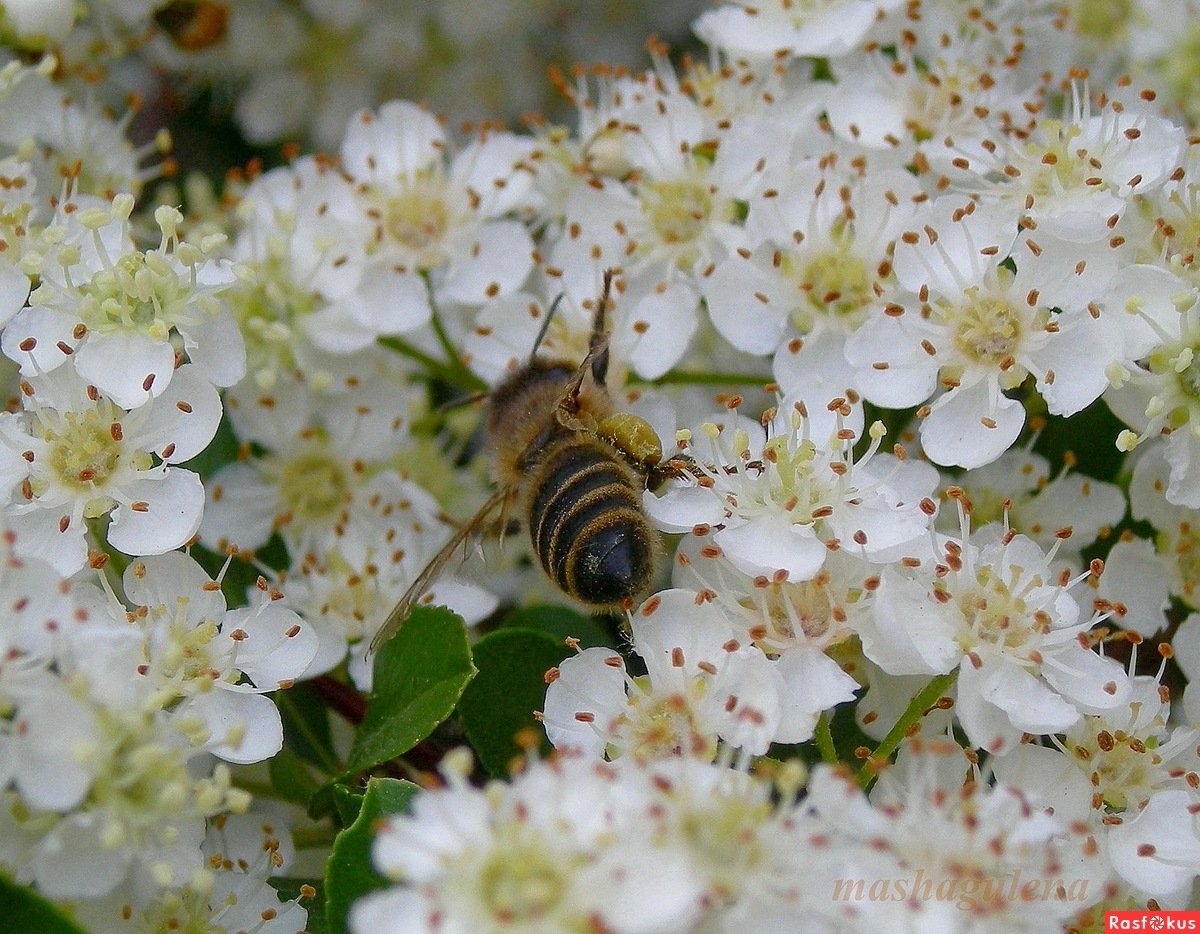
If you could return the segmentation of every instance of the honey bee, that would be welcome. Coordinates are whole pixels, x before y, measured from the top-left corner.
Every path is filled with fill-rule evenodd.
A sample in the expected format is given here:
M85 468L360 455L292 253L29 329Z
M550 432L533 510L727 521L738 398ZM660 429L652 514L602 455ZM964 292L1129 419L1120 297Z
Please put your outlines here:
M532 358L487 395L486 435L492 475L498 489L469 522L465 523L420 573L371 642L372 653L395 634L418 601L468 538L475 534L494 513L505 515L513 507L527 530L532 551L548 578L565 594L599 611L626 608L650 587L659 540L642 507L642 493L686 469L684 461L663 461L662 445L654 429L642 417L619 410L608 389L609 337L604 322L612 288L613 271L604 273L602 293L595 306L588 351L582 363Z

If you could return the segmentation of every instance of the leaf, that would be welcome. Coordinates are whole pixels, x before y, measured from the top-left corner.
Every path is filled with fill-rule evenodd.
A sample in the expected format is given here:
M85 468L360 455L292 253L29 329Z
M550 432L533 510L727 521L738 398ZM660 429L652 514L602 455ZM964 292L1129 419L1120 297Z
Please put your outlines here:
M290 748L286 747L269 760L267 764L272 787L279 797L286 801L305 807L321 785L313 778L303 760Z
M357 819L336 836L326 865L325 884L325 921L328 934L341 934L347 930L347 916L353 901L370 892L392 884L374 869L371 859L371 849L377 822L388 815L407 813L412 799L420 790L416 784L398 779L374 778L368 782Z
M475 673L462 619L447 609L439 607L417 607L396 635L380 649L375 658L373 674L374 688L346 767L347 774L365 770L401 755L429 735L454 709L464 689Z
M578 640L581 647L608 646L617 644L617 636L605 617L584 615L566 607L551 605L535 605L514 610L501 623L502 628L518 628L536 630L561 641L569 637Z
M459 716L464 729L482 765L494 777L508 777L511 760L524 754L515 738L519 731L535 729L545 752L550 748L541 725L535 720L533 712L542 708L546 689L544 678L546 670L560 663L569 651L562 641L544 633L527 629L501 628L480 639L474 647L474 659L479 673L464 692L459 705Z
M351 825L357 818L361 811L365 792L359 789L352 788L342 783L336 783L331 787L332 805L343 827Z
M339 771L339 759L333 748L327 705L308 686L303 683L273 694L281 713L284 731L285 745L302 759L315 766L327 775Z
M84 934L83 930L63 914L58 907L42 898L29 889L0 877L0 905L3 909L3 919L4 929L25 934Z

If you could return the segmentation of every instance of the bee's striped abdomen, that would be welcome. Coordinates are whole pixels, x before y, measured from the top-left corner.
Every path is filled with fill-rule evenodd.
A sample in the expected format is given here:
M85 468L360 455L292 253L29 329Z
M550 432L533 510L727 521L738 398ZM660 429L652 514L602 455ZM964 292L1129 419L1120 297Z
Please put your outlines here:
M642 513L640 479L608 444L594 437L560 436L549 443L533 469L529 487L536 492L529 508L529 530L533 549L549 576L568 594L584 602L600 606L615 606L640 594L648 584L653 567L654 535Z

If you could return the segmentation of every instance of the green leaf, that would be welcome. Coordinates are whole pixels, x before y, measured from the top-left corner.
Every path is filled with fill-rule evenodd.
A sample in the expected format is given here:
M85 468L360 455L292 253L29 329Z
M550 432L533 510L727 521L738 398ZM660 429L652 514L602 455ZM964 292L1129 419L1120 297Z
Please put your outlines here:
M551 605L535 605L514 610L501 623L502 628L518 628L538 631L561 641L569 637L578 640L581 647L612 646L617 643L617 635L611 626L605 624L610 621L602 616L587 616L566 607Z
M293 751L302 759L315 766L328 776L340 772L339 758L334 751L327 707L319 697L302 682L290 688L273 694L282 716L285 746Z
M267 763L272 786L277 795L283 800L305 807L317 791L320 785L309 772L305 763L291 748L285 747Z
M365 792L341 783L335 783L331 788L332 804L342 825L347 827L356 820L361 811Z
M417 607L396 635L380 649L375 658L373 674L374 688L346 767L347 774L365 770L401 755L429 735L454 709L464 689L475 673L462 619L443 607Z
M0 877L0 905L3 909L4 929L25 934L84 934L83 930L63 914L58 907L40 897L29 889Z
M480 639L474 647L474 660L479 673L464 692L459 705L459 714L462 725L482 765L492 776L505 777L509 775L509 763L523 753L514 738L523 729L534 729L540 737L544 753L550 750L542 728L532 714L543 707L546 688L544 677L546 670L560 663L569 651L562 641L544 633L527 629L501 628Z
M386 887L391 883L376 871L371 860L371 847L377 822L384 817L407 812L412 799L420 790L417 785L403 780L377 778L369 780L358 818L335 838L326 866L325 885L325 920L328 934L341 934L347 930L347 915L351 905L356 899L374 890Z

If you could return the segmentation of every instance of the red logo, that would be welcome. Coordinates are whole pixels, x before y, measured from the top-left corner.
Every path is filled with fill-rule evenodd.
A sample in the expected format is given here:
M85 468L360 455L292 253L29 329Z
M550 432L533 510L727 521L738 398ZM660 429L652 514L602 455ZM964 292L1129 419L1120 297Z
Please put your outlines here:
M1140 910L1136 911L1111 911L1105 913L1104 932L1151 932L1155 934L1173 932L1200 932L1200 911L1159 911Z

